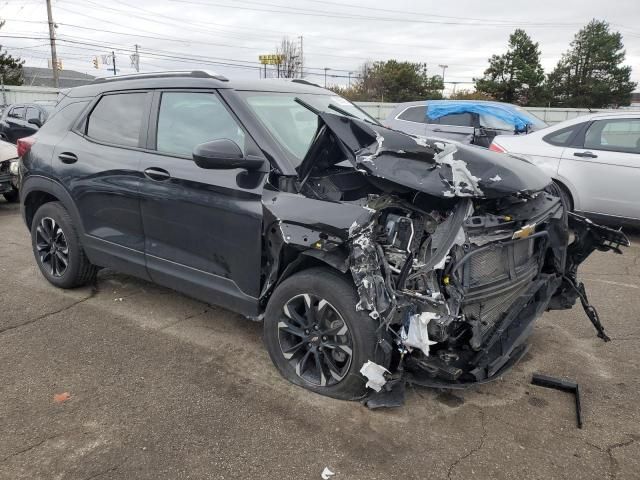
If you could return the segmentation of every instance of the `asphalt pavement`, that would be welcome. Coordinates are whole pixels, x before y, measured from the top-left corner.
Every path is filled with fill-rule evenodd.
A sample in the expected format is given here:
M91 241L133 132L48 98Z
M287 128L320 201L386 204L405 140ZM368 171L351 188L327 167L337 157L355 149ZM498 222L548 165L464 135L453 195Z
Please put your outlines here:
M634 245L622 255L595 253L581 270L592 303L597 307L612 341L606 344L599 339L581 308L544 314L533 334L529 354L501 380L461 393L409 388L404 408L371 411L357 403L324 398L288 383L275 371L262 344L261 325L226 310L196 301L173 291L108 270L101 270L95 287L64 291L49 285L40 274L33 259L29 236L15 205L0 202L0 479L245 479L319 479L325 466L336 472L332 479L636 479L640 477L640 247ZM577 429L572 395L529 385L533 371L575 380L581 385L585 428Z

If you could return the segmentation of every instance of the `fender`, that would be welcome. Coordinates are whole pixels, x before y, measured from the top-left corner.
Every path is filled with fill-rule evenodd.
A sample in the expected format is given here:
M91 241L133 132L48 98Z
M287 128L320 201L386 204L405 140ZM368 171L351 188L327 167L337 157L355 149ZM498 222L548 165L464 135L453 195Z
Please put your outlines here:
M573 205L574 211L581 211L581 201L580 196L577 189L569 179L562 175L559 172L553 176L553 179L564 186L568 190L571 195L573 201Z
M29 175L23 179L20 187L21 207L21 213L27 228L31 228L30 224L32 219L29 216L25 206L30 195L36 192L44 192L57 198L63 205L74 221L74 226L78 229L81 236L85 236L85 230L78 210L70 194L62 184L48 177L37 175ZM36 212L31 212L32 215Z

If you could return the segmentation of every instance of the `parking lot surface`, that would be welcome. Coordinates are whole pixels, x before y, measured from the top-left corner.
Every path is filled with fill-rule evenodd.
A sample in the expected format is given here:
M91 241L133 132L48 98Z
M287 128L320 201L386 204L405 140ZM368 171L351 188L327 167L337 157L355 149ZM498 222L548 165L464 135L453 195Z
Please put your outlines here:
M596 252L581 269L591 301L598 309L612 342L601 342L581 308L545 314L537 326L526 358L501 380L462 393L409 388L404 408L373 412L357 403L328 399L289 384L277 374L261 342L261 325L218 307L207 305L167 289L108 270L101 270L95 287L66 291L54 288L42 278L31 255L30 238L16 206L0 202L0 402L0 479L207 478L319 478L325 466L336 473L333 479L455 479L478 478L507 479L633 479L640 470L640 249L637 235L623 256ZM568 394L529 385L533 371L576 380L582 388L584 428L577 430L573 398Z

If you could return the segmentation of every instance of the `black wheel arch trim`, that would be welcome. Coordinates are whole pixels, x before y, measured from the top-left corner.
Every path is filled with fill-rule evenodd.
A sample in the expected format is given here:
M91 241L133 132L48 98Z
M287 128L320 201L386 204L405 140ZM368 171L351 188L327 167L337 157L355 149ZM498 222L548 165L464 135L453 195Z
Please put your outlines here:
M26 201L31 193L40 192L48 194L56 198L64 207L72 218L74 225L77 229L80 235L84 236L85 232L79 212L69 192L58 182L48 177L42 176L29 176L23 180L20 188L21 210L22 216L26 225L30 230L32 218L28 218L28 213L26 209Z

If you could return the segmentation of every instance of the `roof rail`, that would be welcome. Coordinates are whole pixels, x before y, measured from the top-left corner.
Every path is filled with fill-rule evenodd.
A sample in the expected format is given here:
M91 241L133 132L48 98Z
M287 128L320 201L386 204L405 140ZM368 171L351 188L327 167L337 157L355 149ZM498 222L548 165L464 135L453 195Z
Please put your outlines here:
M298 78L296 78L291 80L293 83L297 83L302 84L313 86L320 88L324 88L317 84L304 79Z
M228 81L228 79L222 75L218 74L214 72L205 70L181 71L175 70L177 71L164 71L140 73L131 74L97 78L91 83L102 83L125 80L144 78L182 77L205 78L210 78L222 81Z

